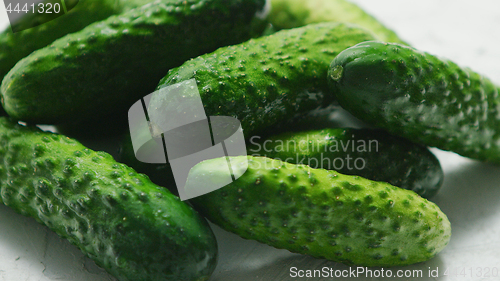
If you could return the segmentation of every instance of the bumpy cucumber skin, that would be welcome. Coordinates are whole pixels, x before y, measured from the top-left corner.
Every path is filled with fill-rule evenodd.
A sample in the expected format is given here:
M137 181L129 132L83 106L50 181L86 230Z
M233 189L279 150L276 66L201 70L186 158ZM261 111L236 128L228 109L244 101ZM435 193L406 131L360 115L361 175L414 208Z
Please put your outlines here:
M250 40L241 44L220 48L213 53L204 55L188 61L181 66L170 71L159 83L158 89L191 79L196 79L204 107L207 116L219 115L236 117L241 123L246 137L261 133L271 125L281 122L301 113L332 103L334 99L326 79L329 62L341 51L357 43L373 38L368 31L350 25L334 23L322 23L294 29L281 31L268 36ZM149 108L162 108L164 103L168 103L159 97L150 101Z
M221 46L238 43L247 40L257 28L259 20L254 15L263 8L266 0L177 0L175 1L157 1L90 25L78 32L66 35L18 62L3 80L1 90L3 106L7 113L15 119L38 124L55 124L74 122L111 114L115 112L125 112L138 99L154 91L156 85L169 69L180 65L189 58L212 51Z
M77 5L66 14L58 18L38 26L14 33L9 26L0 35L0 78L3 78L14 65L20 60L36 50L45 47L57 39L67 34L79 31L91 23L105 19L112 15L121 13L126 10L146 4L149 0L120 1L112 0L80 0ZM51 14L37 14L37 16L45 17ZM34 20L30 18L24 21Z
M244 238L256 240L278 248L349 264L368 266L392 266L413 264L430 259L443 249L448 243L451 236L450 224L446 216L434 203L430 202L411 191L392 186L386 183L370 181L356 176L346 176L330 170L314 169L304 165L297 165L262 157L248 157L248 170L237 180L213 192L190 200L198 210L210 220L225 229L239 235ZM227 161L224 157L203 161L191 169L186 188L218 180L225 176L223 169L219 170ZM230 157L233 170L238 173L245 161L245 157Z
M340 105L357 117L373 125L387 130L392 133L422 144L454 152L467 157L500 164L500 100L497 87L487 78L466 68L462 68L450 61L402 45L377 42L365 42L344 51L333 60L329 70L328 79L337 96Z
M389 42L393 42L407 44L398 37L396 33L385 26L375 18L367 13L357 5L348 1L344 0L271 0L271 10L268 19L274 28L278 30L298 27L310 24L330 21L337 22L353 23L372 31L377 36L378 40Z
M343 174L360 176L371 180L387 182L392 185L411 190L423 197L430 198L437 193L443 182L444 174L439 161L426 147L412 143L408 140L390 135L383 130L338 128L330 128L328 129L282 133L257 142L250 141L249 155L258 156L264 156L296 164L305 164L315 168L321 168L336 171ZM338 158L342 159L342 165L334 160Z
M83 146L75 140L59 135L21 126L9 121L5 118L0 118L0 183L0 202L12 208L21 214L32 217L75 245L98 264L120 280L207 280L215 267L217 259L217 246L215 238L206 221L202 218L190 207L164 188L151 183L147 177L122 164L115 162L111 156L103 152L95 152Z

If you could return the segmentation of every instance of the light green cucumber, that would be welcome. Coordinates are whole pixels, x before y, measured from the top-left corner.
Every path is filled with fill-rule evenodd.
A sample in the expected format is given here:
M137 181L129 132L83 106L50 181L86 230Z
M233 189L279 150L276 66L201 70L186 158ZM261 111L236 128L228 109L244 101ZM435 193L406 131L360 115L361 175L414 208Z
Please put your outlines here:
M215 191L190 200L198 211L210 220L223 228L244 238L256 240L278 248L353 265L386 267L407 265L428 260L441 251L449 242L451 235L450 222L438 206L417 195L412 191L399 188L386 183L372 181L356 176L343 175L331 170L314 169L304 165L297 165L263 157L249 157L243 156L206 160L191 168L185 190L203 188L227 178L227 163L231 163L233 174L243 175L231 183ZM248 170L244 170L248 160Z
M63 238L67 239L95 262L120 280L141 281L189 280L194 281L207 280L215 268L217 260L217 246L215 238L207 222L185 203L162 187L153 184L147 177L116 161L107 153L92 151L73 139L60 135L42 131L35 127L25 127L2 117L0 123L0 202L22 214L31 217L50 228Z
M260 27L261 20L255 15L265 7L265 0L182 0L164 1L160 0L92 24L79 31L65 36L55 41L51 45L34 52L17 63L5 77L1 85L2 104L7 113L15 119L38 124L55 124L82 121L126 112L133 103L154 90L159 80L166 74L169 69L180 65L189 58L212 51L221 46L239 43L250 38L255 30L260 31L264 26Z
M0 35L0 78L3 78L14 65L20 60L36 50L45 47L57 39L67 34L79 31L91 23L105 19L112 15L121 13L153 1L151 0L134 0L130 1L120 0L88 0L72 1L65 0L68 12L58 18L46 22L46 21L51 14L43 13L34 15L28 14L19 20L19 26L22 27L32 26L34 22L44 22L43 24L14 33L9 25ZM55 1L45 0L38 3L54 2Z
M344 0L271 0L271 11L268 17L269 22L272 24L273 28L278 30L298 27L313 23L328 22L343 22L356 24L372 31L377 36L378 40L390 42L406 43L398 37L396 33L382 24L382 23L355 4L351 2Z
M159 83L158 89L192 79L196 80L207 117L218 115L236 117L241 123L245 137L264 133L269 127L316 108L330 105L334 100L334 94L329 89L326 77L328 66L333 58L345 48L373 38L370 32L355 26L336 23L321 23L293 29L284 30L265 37L250 40L241 44L220 48L212 53L200 56L186 62L181 66L171 70ZM150 99L148 111L150 115L157 109L163 109L170 103L168 99L159 94Z

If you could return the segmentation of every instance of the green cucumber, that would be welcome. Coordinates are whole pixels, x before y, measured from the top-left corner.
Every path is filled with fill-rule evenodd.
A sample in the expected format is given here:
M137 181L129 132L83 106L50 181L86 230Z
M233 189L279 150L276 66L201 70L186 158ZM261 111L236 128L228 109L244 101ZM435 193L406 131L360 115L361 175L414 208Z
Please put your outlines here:
M204 161L191 168L185 190L194 188L198 189L227 178L227 163L231 163L233 174L243 174L240 178L217 190L190 200L197 210L217 225L244 238L256 240L278 248L344 263L365 266L391 266L406 265L421 262L432 258L448 244L451 234L450 222L438 206L411 191L392 186L386 183L372 181L356 176L343 175L331 170L314 169L304 165L297 165L262 157L242 157L217 158ZM248 168L245 173L247 158Z
M134 102L153 91L159 80L166 74L169 69L180 65L189 58L212 51L221 46L238 43L249 39L255 31L260 29L261 20L255 15L265 7L265 0L173 0L171 1L157 1L90 25L78 32L67 35L53 42L50 46L40 49L18 62L15 66L5 77L1 85L2 104L7 113L15 119L37 124L55 124L75 122L112 114L126 112Z
M334 100L333 95L329 89L326 77L329 63L338 53L348 47L360 42L373 39L369 32L354 26L336 23L322 23L278 32L268 36L250 40L237 45L220 48L214 52L188 61L181 66L173 69L159 82L158 89L195 78L207 116L219 115L236 117L240 121L246 138L261 133L272 125L282 122L298 114L331 104ZM149 115L157 108L164 108L170 101L157 94L149 102Z
M42 13L34 15L28 14L20 20L20 26L31 26L33 22L44 22L43 24L14 33L9 26L0 35L0 78L3 78L14 65L20 60L36 50L45 47L57 39L67 34L79 31L91 23L105 19L112 15L121 13L125 11L146 4L152 0L115 1L117 0L89 0L71 1L65 0L66 5L75 6L62 16L46 23L47 17L53 14ZM46 0L39 3L51 2L55 2Z
M35 127L25 127L1 117L0 125L0 202L27 216L32 217L75 245L98 264L120 280L138 281L169 280L207 280L215 268L217 257L217 246L215 238L207 222L190 207L164 188L151 183L147 177L122 164L118 163L107 153L92 151L73 139L60 135L42 131Z
M387 130L392 133L425 145L451 151L470 158L500 164L500 100L498 88L487 78L467 68L463 68L451 61L402 45L379 42L365 42L343 51L333 60L327 76L341 106L357 117L370 124Z
M412 190L423 197L429 198L435 195L443 183L444 174L438 159L426 147L415 144L405 139L393 136L382 130L341 128L329 128L327 129L292 132L288 132L272 136L266 139L262 139L257 136L250 138L250 145L247 150L249 155L256 156L264 156L296 164L304 164L314 168L333 170L346 175L357 175L371 180L387 182L395 186Z
M390 42L394 42L407 44L397 36L396 33L385 26L375 18L367 13L354 3L344 0L271 0L271 10L267 19L272 25L277 30L293 28L315 23L326 22L330 21L337 22L353 23L372 31L377 36L378 40Z

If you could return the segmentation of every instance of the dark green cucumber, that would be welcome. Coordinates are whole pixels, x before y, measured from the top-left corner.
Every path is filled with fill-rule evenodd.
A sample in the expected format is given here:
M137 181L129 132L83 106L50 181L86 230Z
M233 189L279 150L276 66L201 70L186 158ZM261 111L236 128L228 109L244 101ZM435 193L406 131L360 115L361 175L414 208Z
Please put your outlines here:
M38 124L51 124L75 122L107 115L117 112L126 112L132 104L142 97L154 91L156 85L169 69L180 65L188 59L214 50L218 47L242 42L250 38L255 30L260 30L255 23L261 22L255 15L264 8L265 0L174 0L172 1L157 1L90 25L78 32L67 35L53 42L50 46L40 49L18 62L12 70L5 76L1 87L2 103L7 113L15 119Z
M246 137L261 133L270 126L288 119L298 114L332 103L334 99L326 80L328 66L333 58L342 50L357 43L373 38L368 31L350 25L334 23L322 23L294 29L280 31L269 36L253 39L241 44L221 48L211 54L207 54L188 61L181 66L172 70L160 81L158 89L191 79L196 79L207 116L219 115L236 117L241 123ZM169 101L158 95L152 98L149 104L149 113L154 112L155 108L164 108Z
M353 23L372 31L379 40L389 42L406 43L398 37L396 33L385 26L375 18L366 12L357 5L349 1L343 0L271 0L271 10L268 19L274 28L278 30L293 28L315 23L326 22L338 22Z
M382 130L341 128L329 128L327 129L284 133L263 139L257 136L250 138L250 145L247 150L249 155L258 156L264 156L296 164L304 164L314 168L333 170L346 175L357 175L371 180L387 182L395 186L412 190L423 197L429 198L435 195L443 183L444 174L438 160L426 147L415 144L405 139L393 136Z
M450 223L445 215L434 203L430 202L411 191L392 186L386 183L372 181L356 176L343 175L331 170L314 169L304 165L297 165L262 157L248 157L248 169L244 173L247 157L229 157L234 175L245 173L235 181L215 191L190 200L198 211L210 220L225 229L235 233L246 239L251 239L291 251L350 264L369 266L389 266L406 265L427 260L433 257L448 244L451 234ZM227 158L217 158L201 162L191 169L185 189L204 187L227 177Z
M377 42L366 42L345 50L333 60L329 71L328 78L341 106L357 117L373 125L387 130L392 133L422 144L458 153L463 156L500 164L500 100L498 88L487 78L467 68L463 68L452 62L402 45Z
M14 33L9 26L0 35L0 78L3 78L14 65L20 60L36 50L45 47L57 39L67 34L79 31L91 23L105 19L112 15L121 13L125 11L146 4L152 0L115 1L117 0L90 0L70 1L66 0L65 3L75 7L62 16L53 20L46 22L48 16L53 15L45 13L33 15L29 14L20 20L19 26L30 26L36 21L46 23ZM55 1L41 1L41 3Z
M76 141L65 136L41 131L35 127L25 127L0 117L0 202L27 216L32 217L75 245L98 264L120 280L146 281L159 280L207 280L215 268L217 257L217 246L215 238L207 222L190 207L164 188L151 183L147 177L122 164L116 162L109 154L88 149Z

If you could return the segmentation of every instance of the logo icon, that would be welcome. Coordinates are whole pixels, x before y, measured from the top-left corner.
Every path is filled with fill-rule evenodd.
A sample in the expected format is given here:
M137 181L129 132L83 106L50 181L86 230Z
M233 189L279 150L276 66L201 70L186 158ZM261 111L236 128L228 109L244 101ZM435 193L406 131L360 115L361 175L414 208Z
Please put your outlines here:
M247 167L236 169L234 173L228 156L246 156L246 147L240 122L236 118L227 116L206 116L195 79L191 79L158 90L136 102L129 110L128 117L133 149L137 159L142 162L149 163L167 163L167 159L171 167L181 200L187 200L216 190L230 183L238 178L245 172ZM225 156L227 167L216 167L228 173L225 179L187 190L184 188L191 168L201 161Z
M12 31L14 33L40 25L57 18L67 13L79 3L79 0L8 0L4 0L4 4L7 12Z

